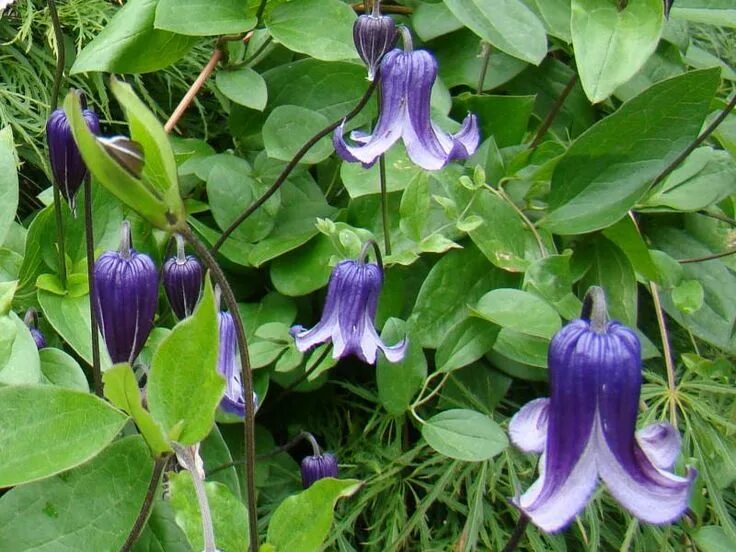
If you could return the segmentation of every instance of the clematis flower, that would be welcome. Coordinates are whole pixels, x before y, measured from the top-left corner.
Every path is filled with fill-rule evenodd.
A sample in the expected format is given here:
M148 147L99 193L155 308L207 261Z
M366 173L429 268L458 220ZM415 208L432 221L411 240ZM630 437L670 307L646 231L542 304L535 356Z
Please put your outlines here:
M602 288L590 288L581 319L570 322L555 335L549 348L550 398L537 399L524 406L511 420L509 430L512 442L523 451L541 453L539 479L522 495L512 501L543 531L552 532L565 528L586 505L601 479L616 500L635 517L644 522L662 524L674 521L685 512L696 471L688 468L687 477L679 477L670 471L680 451L680 435L668 423L655 423L635 433L641 383L641 364L640 343L635 331L615 321L608 321Z
M310 330L306 330L301 326L295 326L290 330L295 339L297 349L303 352L320 343L332 341L334 347L333 358L338 359L354 354L366 363L372 364L376 362L377 350L381 350L389 362L400 362L404 357L407 345L406 339L393 346L386 346L377 334L374 323L378 300L383 281L383 272L379 264L363 262L365 253L361 253L360 260L348 260L340 262L333 270L328 283L328 290L322 317L319 323Z
M142 349L152 329L158 301L158 272L153 261L148 255L137 252L131 248L129 222L124 220L121 233L121 244L118 251L108 251L102 254L94 264L94 305L101 332L113 363L128 362L132 364Z
M350 136L357 144L350 144L343 138L345 121L336 129L333 139L335 150L341 158L349 162L360 162L368 168L399 139L403 139L409 158L417 165L427 170L439 170L452 160L467 158L476 151L480 138L476 115L468 114L457 134L451 135L438 128L431 120L430 105L431 90L437 75L438 67L435 58L427 50L412 50L405 33L404 40L408 50L393 49L385 55L380 66L380 88L381 92L380 113L375 129L371 135L355 131Z
M218 372L226 379L226 389L221 401L220 406L224 411L241 417L245 416L245 402L242 391L241 380L241 372L237 346L235 325L232 316L229 312L221 311L218 316L219 326L219 333ZM254 392L253 401L257 411L258 405L258 398Z
M376 75L379 64L385 54L394 46L397 36L396 26L392 18L380 14L380 0L375 0L373 4L372 13L359 16L354 23L353 32L354 44L359 55L368 68L368 80L373 81Z
M177 254L166 261L163 268L163 281L166 294L173 311L180 320L190 316L193 312L199 299L203 278L203 271L201 263L194 255L185 255L184 240L178 233L176 237L177 247Z
M302 461L300 466L303 488L307 489L317 481L324 478L329 477L336 478L339 474L339 470L337 460L335 456L329 453L324 453L305 457Z
M63 109L57 109L52 112L47 121L46 128L47 141L49 149L49 158L54 180L63 196L67 201L73 213L76 213L76 195L88 173L80 152L73 137L69 121ZM98 115L90 109L84 109L83 115L88 128L95 134L99 134L100 130Z

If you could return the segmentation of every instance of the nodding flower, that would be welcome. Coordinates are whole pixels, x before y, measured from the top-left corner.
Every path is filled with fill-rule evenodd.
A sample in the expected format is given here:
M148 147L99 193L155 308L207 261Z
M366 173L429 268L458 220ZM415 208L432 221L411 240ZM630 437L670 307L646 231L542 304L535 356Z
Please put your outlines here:
M89 174L73 136L67 116L63 109L57 109L52 112L47 121L46 128L46 133L49 150L49 159L55 184L68 203L73 213L76 214L76 195L84 180ZM96 113L92 110L84 108L83 116L88 127L93 134L100 134L99 118Z
M338 155L347 162L359 162L368 168L398 140L402 138L411 162L427 170L439 170L453 160L465 159L476 151L480 138L476 115L468 114L457 134L448 134L435 125L431 119L430 104L431 90L437 75L438 67L434 56L426 50L412 50L410 37L407 30L402 27L406 51L394 48L384 56L380 66L380 113L375 129L371 135L358 131L352 131L351 137L355 144L348 143L344 137L345 121L337 128L333 137L333 144Z
M320 343L331 341L334 347L333 358L338 359L354 354L366 363L372 364L376 362L379 348L390 362L400 362L404 357L408 343L406 339L393 346L384 345L375 328L374 323L378 301L383 282L383 270L379 263L364 262L368 245L374 242L367 242L358 260L346 260L339 263L333 270L330 276L325 304L320 322L311 329L306 330L301 326L294 326L291 330L298 350L303 352Z
M166 294L173 311L180 320L190 316L193 312L199 299L203 280L203 271L202 266L197 257L185 254L184 240L178 233L176 236L177 254L166 261L163 268L163 283Z
M158 273L154 262L148 255L136 252L131 246L130 227L128 221L123 221L121 233L121 243L118 251L107 251L98 258L94 265L95 293L93 299L100 330L113 363L128 362L132 364L142 349L152 329L158 300Z
M397 37L397 30L393 18L380 14L380 1L376 0L373 3L372 13L361 15L356 19L353 28L354 44L359 55L368 68L368 80L373 81L377 73L379 65L383 57L395 44Z
M245 415L245 402L242 390L241 379L241 369L237 345L235 324L231 312L221 311L218 316L219 324L219 347L217 368L219 373L226 379L226 389L219 405L223 411L242 417ZM258 398L254 391L253 396L253 403L258 410Z
M309 433L305 432L301 435L310 442L313 450L313 455L304 457L300 466L303 488L307 489L313 485L318 480L329 477L337 478L339 474L339 469L336 456L327 452L322 452L314 436Z
M686 477L679 477L670 471L680 451L680 435L669 423L656 423L635 432L642 380L640 342L633 330L615 321L608 321L603 290L595 286L588 291L581 318L570 322L553 337L549 350L550 397L533 400L522 408L511 420L509 430L512 442L523 451L541 453L539 479L523 494L513 499L515 505L544 531L553 532L565 528L584 508L601 480L615 499L635 517L644 522L662 524L674 521L685 512L696 471L690 468Z

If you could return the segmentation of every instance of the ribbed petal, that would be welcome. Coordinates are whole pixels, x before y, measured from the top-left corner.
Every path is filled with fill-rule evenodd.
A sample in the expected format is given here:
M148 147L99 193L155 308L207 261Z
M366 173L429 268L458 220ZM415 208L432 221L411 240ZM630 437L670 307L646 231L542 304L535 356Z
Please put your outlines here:
M545 504L567 488L568 482L585 451L589 448L596 412L596 357L588 354L591 349L591 339L598 336L589 331L587 322L576 320L567 325L555 335L550 345L549 364L551 394L549 406L544 485L540 488L536 503L529 503L529 509L546 508ZM581 468L587 477L588 468ZM578 490L573 493L577 497L582 491Z
M353 32L354 43L359 55L368 68L368 80L372 81L377 71L379 63L384 55L392 48L396 39L396 29L394 21L388 16L360 15L354 23Z
M451 136L453 143L453 149L450 154L450 160L465 159L475 153L480 142L480 133L476 114L468 114L464 120L460 130L455 134Z
M659 469L641 447L635 436L635 431L641 382L641 366L640 345L636 334L624 326L614 322L609 324L607 333L604 337L605 346L600 365L600 385L599 402L600 422L599 473L612 495L628 510L639 519L650 523L667 523L681 516L687 507L693 472L686 479ZM673 460L673 436L666 430L660 439L653 438L651 431L644 433L651 441L647 448L655 451L654 462L661 464Z
M220 404L221 408L227 412L240 416L244 416L245 408L242 392L235 325L232 316L229 312L220 312L218 316L219 326L218 372L226 379L226 389Z
M367 166L371 166L379 156L389 149L401 136L406 117L405 105L406 101L408 81L408 66L411 54L395 49L385 55L381 67L381 102L379 118L375 129L369 139L364 138L361 145L355 146L348 144L343 137L344 129L344 123L338 128L333 136L333 144L338 155L343 159L350 162L358 161Z
M655 466L662 469L671 469L680 453L681 445L681 438L679 433L671 424L664 422L660 422L647 426L635 434L637 443L641 449Z
M540 398L532 401L523 406L512 418L509 424L509 433L511 440L515 446L525 452L541 453L545 450L548 428L549 405L550 401L548 398Z
M158 298L158 275L155 265L149 256L131 251L127 258L116 252L106 252L96 261L94 270L95 284L95 306L102 334L113 362L133 362L143 347L152 329Z
M202 267L197 258L190 255L185 258L183 262L178 261L176 257L170 258L165 264L163 270L163 281L166 294L173 311L179 319L184 319L192 314L199 299L203 278L203 272Z

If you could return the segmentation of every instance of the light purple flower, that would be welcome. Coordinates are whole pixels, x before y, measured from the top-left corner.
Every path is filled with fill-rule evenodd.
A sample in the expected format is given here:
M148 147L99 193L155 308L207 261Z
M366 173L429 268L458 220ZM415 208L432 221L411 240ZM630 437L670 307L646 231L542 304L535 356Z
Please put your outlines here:
M293 327L291 332L295 339L297 349L303 352L320 343L332 341L334 347L333 358L338 359L354 354L367 363L372 364L376 362L377 350L381 350L389 362L397 362L403 359L406 351L407 343L406 339L393 346L386 346L377 333L374 324L378 300L383 281L383 272L378 264L352 260L341 261L334 269L329 280L326 300L321 321L310 330L305 330L300 326Z
M540 529L551 533L565 528L586 506L597 486L599 478L618 502L635 517L644 522L662 524L674 521L685 512L696 471L690 468L685 479L670 472L680 449L680 435L668 423L657 423L635 432L641 385L641 362L640 343L635 332L620 323L606 321L605 304L600 288L593 288L593 315L572 321L554 336L549 350L550 398L537 399L524 406L511 420L509 430L512 442L523 451L542 453L539 464L540 477L524 494L512 500Z
M229 312L220 312L218 317L219 325L219 340L218 361L217 365L218 371L226 380L226 388L220 406L224 411L241 417L245 416L245 404L241 382L241 369L239 359L235 326L232 316ZM253 400L256 410L258 407L258 398L254 391Z
M333 137L333 143L336 151L341 158L349 162L360 162L366 167L370 166L400 138L404 141L409 158L417 165L427 170L439 170L452 160L467 158L475 152L479 143L479 131L476 115L468 114L457 134L451 135L441 130L431 121L430 104L431 90L437 74L437 61L427 50L414 50L404 51L395 48L385 55L380 66L381 105L379 119L372 135L355 131L350 136L358 145L351 145L343 138L345 122L337 129Z

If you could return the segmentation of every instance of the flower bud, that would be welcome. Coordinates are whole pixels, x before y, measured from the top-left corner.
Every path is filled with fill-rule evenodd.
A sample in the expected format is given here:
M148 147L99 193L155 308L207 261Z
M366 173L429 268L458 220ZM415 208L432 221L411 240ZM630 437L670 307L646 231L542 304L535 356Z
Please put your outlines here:
M301 463L301 476L304 489L308 488L318 480L328 477L338 477L339 471L336 457L329 453L324 453L305 457Z
M37 328L29 328L31 335L33 338L36 345L39 350L47 347L47 343L45 337L41 331Z
M69 204L72 212L76 212L75 201L76 194L87 175L87 169L80 152L74 140L69 121L63 109L55 109L48 119L46 127L47 141L49 149L49 157L55 185L59 187L60 191ZM83 109L83 116L87 126L93 134L99 134L100 130L98 115L90 109Z
M28 328L33 339L36 345L39 350L48 346L44 335L38 328L38 314L35 308L29 308L24 317L24 322Z
M191 255L187 256L185 254L183 237L176 235L177 247L177 254L166 261L163 268L163 283L166 294L173 311L180 320L192 315L199 298L203 279L203 271L202 266L197 258Z
M222 310L218 315L219 338L218 361L217 368L219 373L225 378L226 386L220 405L223 411L241 417L245 417L245 402L243 392L241 376L241 367L237 344L235 324L231 313ZM259 406L259 400L255 392L253 392L253 402L256 412Z
M146 254L138 253L131 248L129 223L124 221L122 229L120 250L104 252L94 264L94 304L100 328L110 356L114 363L125 362L133 363L143 347L152 329L158 296L158 274L153 260Z
M393 48L397 35L396 25L391 17L380 14L379 1L374 0L372 14L360 15L354 23L353 32L354 42L357 52L368 68L368 80L373 82L381 60L386 53Z

